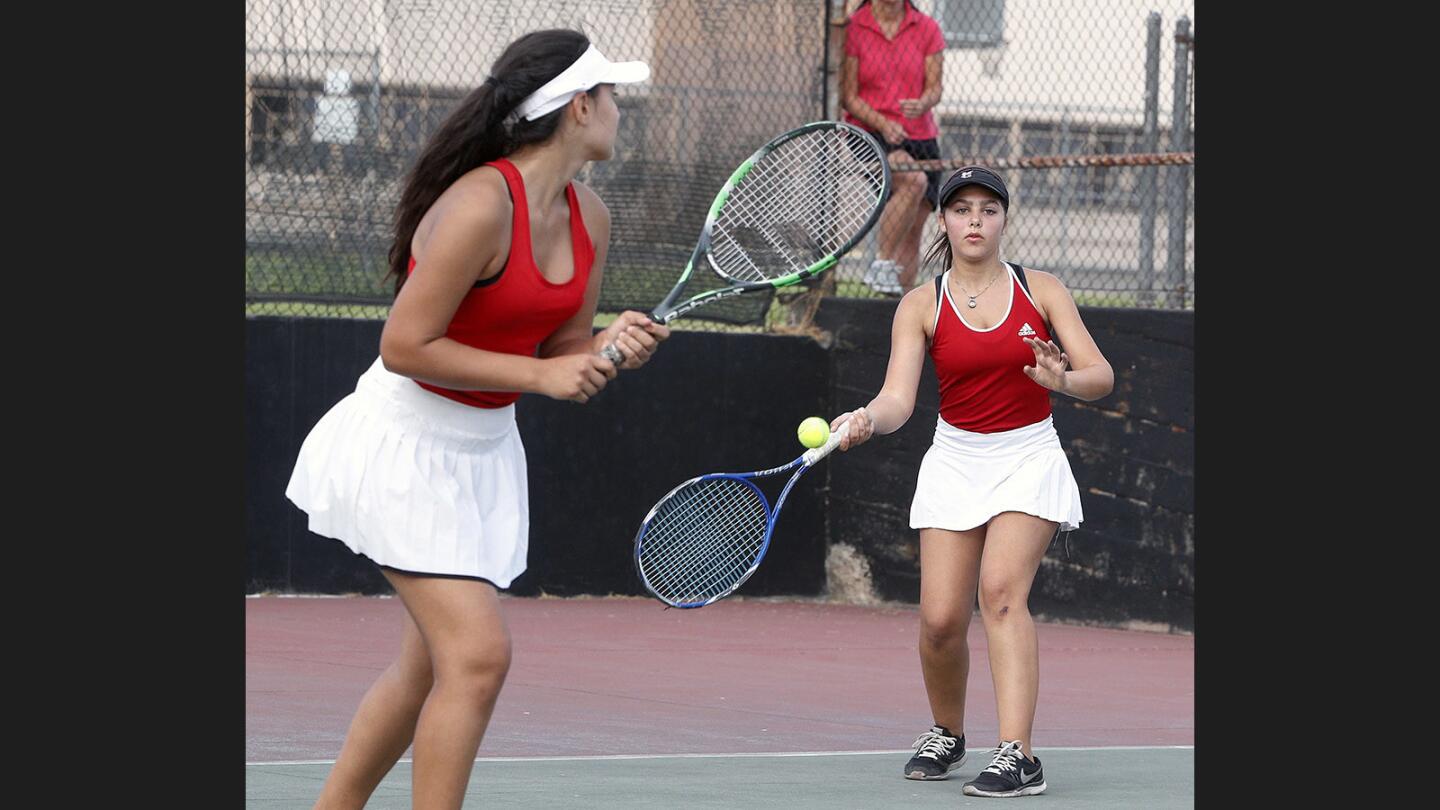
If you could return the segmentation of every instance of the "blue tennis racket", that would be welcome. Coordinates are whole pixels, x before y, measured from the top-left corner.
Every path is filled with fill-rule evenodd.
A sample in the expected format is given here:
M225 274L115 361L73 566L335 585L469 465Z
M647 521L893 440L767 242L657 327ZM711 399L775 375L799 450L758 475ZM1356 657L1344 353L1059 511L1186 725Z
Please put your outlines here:
M664 604L679 608L701 608L732 594L757 570L769 547L784 501L803 473L835 450L849 429L848 421L821 446L809 450L788 464L770 469L743 473L712 473L687 480L662 497L646 515L634 540L634 558L637 572L646 589ZM794 470L773 508L754 480L781 474Z

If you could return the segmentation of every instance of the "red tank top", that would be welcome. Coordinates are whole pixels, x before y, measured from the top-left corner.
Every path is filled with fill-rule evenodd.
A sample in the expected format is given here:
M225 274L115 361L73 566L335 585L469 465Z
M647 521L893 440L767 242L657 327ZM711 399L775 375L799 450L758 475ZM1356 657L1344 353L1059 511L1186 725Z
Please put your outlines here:
M560 285L544 279L533 259L527 200L522 177L512 163L502 158L488 163L503 173L513 204L512 232L508 260L495 281L478 285L466 294L447 328L446 337L478 349L534 357L540 344L580 309L595 253L584 223L573 183L566 185L574 271L572 279ZM461 403L482 408L501 408L518 400L520 392L454 390L416 381L423 388ZM412 274L417 264L411 256L409 270Z
M948 270L938 305L930 351L939 382L941 418L954 427L975 433L993 433L1038 423L1051 414L1049 390L1027 377L1021 369L1035 363L1034 353L1023 341L1024 336L1046 341L1051 337L1043 318L1009 265L1011 304L1003 321L984 331L969 327L959 316L960 309L948 292Z

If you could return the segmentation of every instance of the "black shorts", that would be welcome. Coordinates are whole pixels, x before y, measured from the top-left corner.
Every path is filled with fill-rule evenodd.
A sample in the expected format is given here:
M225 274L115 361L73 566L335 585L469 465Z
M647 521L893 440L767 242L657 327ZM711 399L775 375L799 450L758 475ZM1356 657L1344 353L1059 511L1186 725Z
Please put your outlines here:
M886 149L892 151L903 149L913 158L917 160L940 160L940 153L937 139L914 140L905 138L898 146L893 146L886 142L881 137L877 136ZM926 197L933 211L938 205L938 194L942 179L943 171L925 171L927 179Z

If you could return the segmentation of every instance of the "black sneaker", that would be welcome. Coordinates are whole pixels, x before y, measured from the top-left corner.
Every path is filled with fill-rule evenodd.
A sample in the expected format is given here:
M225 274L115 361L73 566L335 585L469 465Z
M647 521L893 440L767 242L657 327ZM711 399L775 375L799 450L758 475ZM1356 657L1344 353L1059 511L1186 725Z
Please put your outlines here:
M919 736L913 745L917 752L906 764L904 774L907 779L920 780L942 780L948 778L949 772L957 768L964 762L966 755L963 735L957 738L943 726L935 725L928 731Z
M966 795L989 797L1013 797L1040 794L1047 788L1038 756L1032 761L1024 757L1021 741L1004 742L995 752L991 763L975 779L965 783L962 789Z

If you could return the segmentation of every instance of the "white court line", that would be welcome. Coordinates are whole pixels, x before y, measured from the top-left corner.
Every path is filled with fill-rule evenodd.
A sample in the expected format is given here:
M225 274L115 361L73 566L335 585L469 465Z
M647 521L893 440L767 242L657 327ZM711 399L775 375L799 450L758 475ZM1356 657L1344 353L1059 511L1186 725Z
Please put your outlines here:
M912 753L914 748L902 749L847 751L707 753L652 755L647 754L515 757L477 757L475 763L496 762L606 761L613 760L680 759L705 758L813 757ZM1194 750L1194 745L1159 745L1155 746L1103 746L1057 747L1043 746L1041 750L1054 751ZM279 761L245 762L246 766L334 765L335 760L304 760L300 761ZM412 759L399 759L397 763L413 763Z

